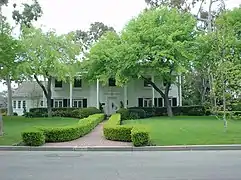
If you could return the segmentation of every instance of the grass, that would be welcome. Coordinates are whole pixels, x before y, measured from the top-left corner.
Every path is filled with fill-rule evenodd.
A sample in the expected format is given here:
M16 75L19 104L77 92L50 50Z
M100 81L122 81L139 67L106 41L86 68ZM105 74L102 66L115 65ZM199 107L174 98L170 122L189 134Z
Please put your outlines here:
M19 116L9 117L5 116L3 117L4 129L4 136L2 137L0 137L0 145L12 145L21 141L21 132L32 127L37 126L41 126L46 127L44 126L53 127L59 126L58 127L74 124L78 122L78 119L66 118L57 117L51 118L27 118Z
M228 127L225 133L223 126L223 121L219 120L214 117L188 117L180 116L171 118L167 117L158 117L146 119L138 120L128 120L123 122L123 124L142 124L147 126L150 130L150 134L152 142L157 145L195 145L202 144L200 145L217 144L241 144L241 121L234 121L232 120L228 121Z

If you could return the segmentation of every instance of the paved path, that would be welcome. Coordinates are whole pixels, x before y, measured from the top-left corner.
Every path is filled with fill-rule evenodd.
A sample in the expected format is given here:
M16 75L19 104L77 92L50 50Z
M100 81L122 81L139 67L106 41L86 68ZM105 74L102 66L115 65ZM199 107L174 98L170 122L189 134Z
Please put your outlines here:
M102 122L91 132L85 136L73 141L68 142L54 143L47 143L43 146L131 146L132 144L130 143L114 141L110 141L105 139L103 135L103 125L104 123Z
M2 152L0 154L0 179L4 180L81 180L149 180L241 180L241 151L206 151L200 152L196 151L184 152Z

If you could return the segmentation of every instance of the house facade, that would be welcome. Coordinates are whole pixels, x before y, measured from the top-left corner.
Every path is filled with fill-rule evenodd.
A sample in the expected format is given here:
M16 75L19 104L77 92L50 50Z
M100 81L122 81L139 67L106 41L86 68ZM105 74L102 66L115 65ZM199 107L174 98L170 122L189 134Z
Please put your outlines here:
M52 85L52 107L77 107L81 108L86 107L95 107L100 108L100 104L105 112L105 113L109 115L114 113L121 107L156 107L164 107L164 99L160 97L160 94L153 89L148 83L142 80L138 79L132 79L129 83L122 87L117 87L114 79L110 79L105 86L97 80L93 83L89 83L86 79L76 78L73 83L67 83L54 79ZM17 99L13 95L13 104L16 104L14 111L21 115L25 106L27 112L30 108L37 107L47 107L47 101L42 91L40 89L41 97L37 96L36 97L35 101L31 100L27 95L25 98ZM180 82L180 78L177 78L177 83L172 85L169 94L169 100L172 106L182 106L182 99ZM154 77L150 77L156 84L159 88L164 88L163 82L159 79L155 79Z

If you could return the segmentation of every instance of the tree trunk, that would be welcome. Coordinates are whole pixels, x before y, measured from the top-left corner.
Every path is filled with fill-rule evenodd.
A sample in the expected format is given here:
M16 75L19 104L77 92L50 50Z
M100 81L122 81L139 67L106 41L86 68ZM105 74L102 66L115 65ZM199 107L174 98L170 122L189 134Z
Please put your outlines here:
M164 100L165 102L165 106L167 109L167 113L170 118L171 116L172 118L173 114L170 102L169 103L169 99L168 97L171 84L172 83L167 83L166 87L165 88L165 93L159 88L158 88L156 84L149 79L144 77L143 75L142 78L148 82L161 96Z
M7 112L8 110L7 114L8 116L12 116L13 114L12 99L12 93L11 80L9 75L7 75L6 80L7 87L8 91L8 95L7 102L8 102L7 107Z
M36 75L34 75L34 77L36 81L42 89L47 100L47 107L48 113L48 117L52 117L52 113L51 100L52 95L51 86L52 82L52 78L50 75L47 79L47 90L46 88L42 83L42 81L41 83Z
M48 117L52 117L52 113L51 100L52 93L51 90L51 85L52 79L50 76L48 79L47 89L48 95L46 98L47 98L47 105L48 113Z
M3 136L3 124L2 113L1 115L2 112L0 110L0 136Z

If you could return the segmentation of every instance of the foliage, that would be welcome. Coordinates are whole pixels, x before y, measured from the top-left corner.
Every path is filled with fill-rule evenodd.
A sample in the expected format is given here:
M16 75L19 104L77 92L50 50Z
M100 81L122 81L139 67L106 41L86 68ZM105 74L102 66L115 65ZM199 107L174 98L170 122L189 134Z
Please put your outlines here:
M104 118L104 114L94 114L96 115L92 115L87 118L81 119L77 124L69 126L61 127L47 128L49 127L38 127L39 130L44 133L45 138L45 142L62 142L74 140L87 134L99 124Z
M52 108L52 116L65 117L81 118L85 118L89 116L90 115L101 113L101 111L94 107L90 107L86 108ZM25 113L25 117L47 117L48 110L46 109L48 108L32 108L28 111L30 112Z
M58 80L68 81L74 78L76 74L77 66L78 62L76 56L80 54L80 46L74 40L74 34L70 33L66 35L57 35L54 31L50 31L45 33L40 29L32 28L24 28L21 39L22 39L22 43L25 48L26 52L24 54L24 61L22 64L21 68L23 72L26 77L33 77L41 87L47 100L48 116L51 116L51 86L54 77ZM40 76L46 80L46 84L43 84L39 79Z
M33 130L29 131L26 131L22 132L22 139L25 145L30 146L40 146L44 144L45 142L45 137L43 132L38 130Z
M115 78L118 85L122 86L127 83L130 79L139 78L147 80L147 77L153 74L159 79L161 79L166 82L166 86L162 88L158 87L154 82L148 81L153 87L165 100L169 111L169 115L172 115L168 99L168 95L171 84L175 84L178 75L185 70L188 62L192 57L192 53L188 50L195 35L195 19L188 13L182 13L175 9L161 8L142 12L139 16L131 20L119 35L115 33L108 33L104 36L91 48L86 65L88 69L88 73L87 78L91 80L98 78L101 81L105 83L110 78Z
M134 146L145 146L149 145L150 141L150 135L148 131L149 130L144 129L146 128L134 127L131 132L131 139L133 143Z
M118 110L117 113L121 114L121 120L136 119L142 118L146 118L146 114L145 110L136 108L130 108L128 109L122 108Z
M104 135L106 139L110 140L117 141L131 142L131 131L133 127L131 126L124 126L120 125L121 121L121 115L119 114L113 114L105 124L103 130Z

